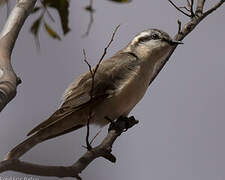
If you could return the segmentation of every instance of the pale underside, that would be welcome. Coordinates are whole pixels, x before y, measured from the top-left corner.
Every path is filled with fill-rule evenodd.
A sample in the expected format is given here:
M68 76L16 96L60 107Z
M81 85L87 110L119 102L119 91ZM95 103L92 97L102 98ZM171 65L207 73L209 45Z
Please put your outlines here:
M141 62L137 57L127 52L119 52L114 56L106 60L101 63L95 77L92 102L90 95L92 80L90 72L88 72L82 75L69 85L63 96L63 102L60 108L48 119L43 122L28 133L30 135L37 132L41 135L43 139L48 139L74 130L86 125L90 109L92 113L90 122L102 126L106 125L109 122L104 118L107 117L113 120L121 116L127 116L132 109L139 101L143 96L148 86L149 77L144 77L147 75L143 71Z

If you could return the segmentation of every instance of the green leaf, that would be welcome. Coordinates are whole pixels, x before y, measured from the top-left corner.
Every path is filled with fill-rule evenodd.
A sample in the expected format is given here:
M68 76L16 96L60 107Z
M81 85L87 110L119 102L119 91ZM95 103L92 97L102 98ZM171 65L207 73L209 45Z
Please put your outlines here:
M68 27L69 19L68 21L69 15L69 0L43 0L43 5L46 6L51 7L56 9L60 17L61 24L63 31L64 34L68 33L70 30L69 25Z
M133 0L108 0L110 1L118 3L128 3L132 1Z
M57 33L46 23L44 23L44 26L46 31L49 35L51 37L54 39L56 39L61 40L61 39Z

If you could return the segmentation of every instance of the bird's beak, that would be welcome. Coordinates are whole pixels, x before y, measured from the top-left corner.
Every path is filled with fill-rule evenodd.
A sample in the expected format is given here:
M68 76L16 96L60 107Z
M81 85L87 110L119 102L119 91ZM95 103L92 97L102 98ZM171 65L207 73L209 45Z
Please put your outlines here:
M173 40L164 38L162 40L167 42L168 43L173 46L181 44L183 44L183 42L174 40L172 39Z
M168 44L174 45L185 44L183 42L174 40L172 40L168 42L170 43Z

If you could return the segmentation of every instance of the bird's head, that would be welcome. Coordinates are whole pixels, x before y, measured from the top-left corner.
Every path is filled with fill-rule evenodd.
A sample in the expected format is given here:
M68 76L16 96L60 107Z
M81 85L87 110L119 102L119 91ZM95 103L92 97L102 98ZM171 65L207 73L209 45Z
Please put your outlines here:
M143 31L135 36L128 45L126 49L136 54L140 59L144 60L153 59L157 60L162 58L167 55L172 48L172 47L182 43L183 42L173 40L166 32L156 29L151 29Z

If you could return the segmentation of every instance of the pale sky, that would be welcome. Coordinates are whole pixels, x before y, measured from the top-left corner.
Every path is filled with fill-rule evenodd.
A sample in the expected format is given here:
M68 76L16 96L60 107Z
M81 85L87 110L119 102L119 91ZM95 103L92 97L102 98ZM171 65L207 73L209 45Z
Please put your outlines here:
M118 158L115 165L101 158L94 161L82 172L81 177L86 180L113 180L117 179L130 180L142 179L161 180L225 180L225 174L225 140L225 61L224 57L225 27L224 19L225 15L225 6L223 6L201 23L189 36L184 39L184 45L178 47L163 70L152 84L143 99L131 112L140 123L117 139L112 152ZM34 17L30 17L23 28L15 47L12 58L13 67L22 80L22 84L18 88L18 93L15 99L9 103L0 116L0 158L2 159L9 150L26 138L27 132L48 117L56 110L60 103L61 95L70 82L81 73L88 71L87 65L82 62L82 49L85 47L89 61L93 64L97 62L110 38L113 30L117 25L121 24L113 43L108 50L107 57L124 47L138 32L150 28L158 28L168 32L172 37L177 31L177 18L186 23L188 19L171 7L167 1L163 0L154 1L140 0L135 0L131 3L122 5L112 3L105 0L94 1L95 14L92 28L88 37L82 38L89 21L89 14L83 9L89 1L71 1L70 13L70 26L72 30L61 42L51 39L41 30L40 36L41 52L37 52L35 46L33 38L29 32L29 28ZM78 131L47 141L35 147L28 153L24 155L22 159L30 162L48 165L70 165L78 159L86 150L81 146L85 144L86 129ZM13 172L0 173L0 178L13 177L36 177ZM2 29L5 19L5 10L1 8L0 26ZM105 129L96 141L96 145L107 134ZM41 180L55 180L55 177L37 177ZM93 135L98 131L94 126L91 130ZM59 27L57 22L53 27ZM64 178L69 180L73 178Z

